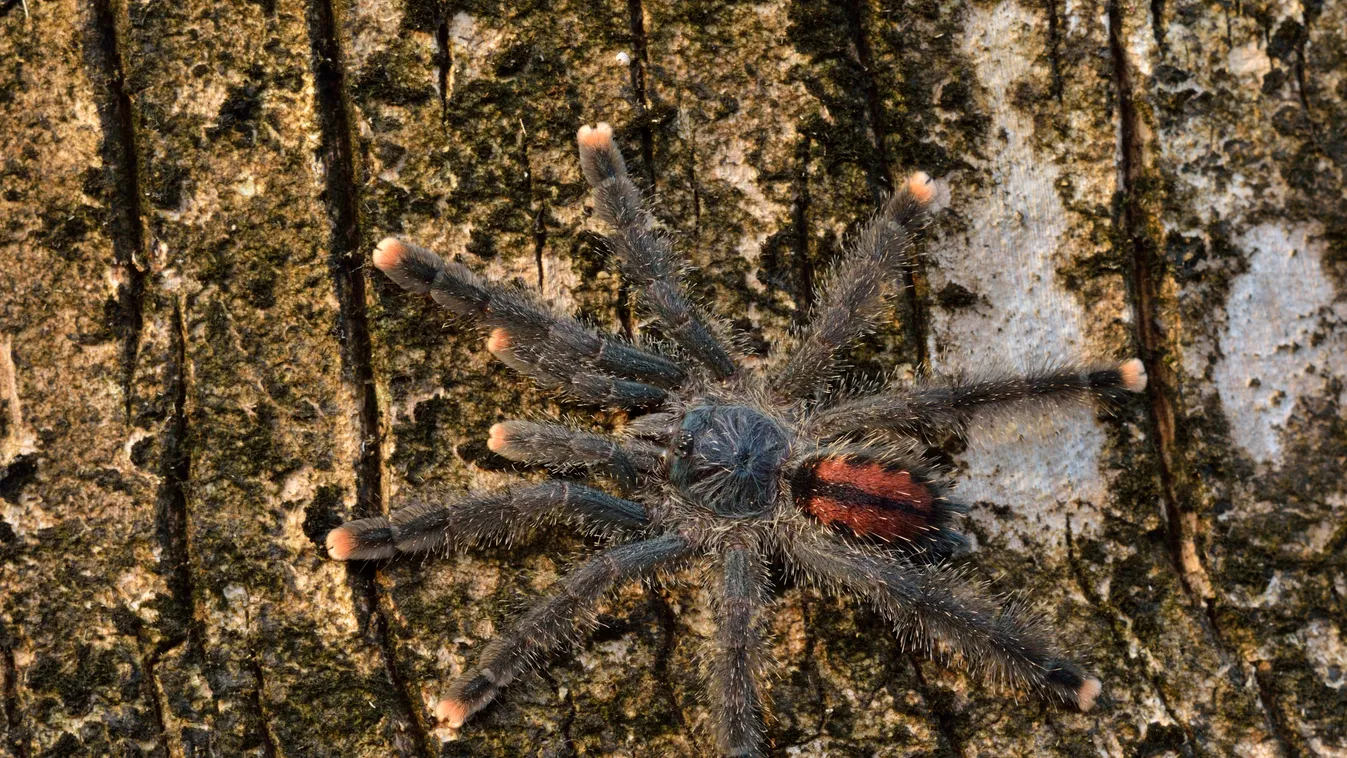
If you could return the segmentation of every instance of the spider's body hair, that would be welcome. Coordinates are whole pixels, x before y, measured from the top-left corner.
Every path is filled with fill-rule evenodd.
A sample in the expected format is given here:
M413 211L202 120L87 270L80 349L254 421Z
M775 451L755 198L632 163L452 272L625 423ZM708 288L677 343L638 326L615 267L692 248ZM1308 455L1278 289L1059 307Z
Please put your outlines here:
M792 575L829 591L855 595L881 612L905 648L966 667L986 678L1090 709L1102 685L1066 656L1040 615L1022 602L1001 603L946 559L968 546L956 527L966 508L951 497L952 485L928 448L943 435L966 434L990 414L1103 400L1144 388L1145 370L1138 360L1103 366L1060 366L1017 376L993 375L970 382L928 382L840 400L826 397L844 347L872 326L903 267L911 264L912 235L927 223L935 188L925 174L914 174L861 231L819 293L818 306L795 351L774 366L741 365L716 337L729 331L698 313L679 283L683 267L654 225L605 124L578 132L582 169L594 190L595 214L614 229L609 239L629 280L689 362L605 336L545 307L520 290L488 282L464 266L399 240L385 240L374 254L374 264L405 289L428 295L489 333L486 349L511 367L581 402L648 411L612 437L554 421L507 420L490 428L488 448L509 459L564 470L588 467L606 473L620 485L622 498L579 483L550 480L461 497L418 501L388 515L349 522L328 533L328 552L335 559L383 559L410 553L437 554L486 545L510 545L557 527L599 536L607 547L559 580L557 593L533 604L511 630L487 644L435 709L440 722L456 729L525 671L593 625L600 598L618 582L649 579L688 560L703 559L718 627L705 655L718 750L729 757L761 756L766 748L763 626L770 600L766 564L780 561Z

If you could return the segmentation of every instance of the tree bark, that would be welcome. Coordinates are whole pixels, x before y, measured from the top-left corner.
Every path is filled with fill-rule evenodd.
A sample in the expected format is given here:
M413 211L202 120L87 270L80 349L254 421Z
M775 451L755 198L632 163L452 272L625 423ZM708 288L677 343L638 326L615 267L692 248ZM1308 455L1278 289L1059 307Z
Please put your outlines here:
M773 755L1347 755L1347 483L1347 2L925 0L814 2L587 2L7 0L0 10L0 741L10 755L695 756L712 750L698 657L713 628L697 572L667 587L627 586L602 607L603 628L453 734L435 730L429 707L488 638L584 553L579 538L438 561L348 567L323 557L323 534L344 519L384 512L411 492L499 485L521 475L485 450L485 429L500 419L549 413L610 429L620 415L582 416L489 360L476 337L364 265L379 237L401 233L496 278L518 280L599 325L631 335L643 327L588 218L573 140L579 124L612 121L663 223L694 266L690 287L764 358L785 346L849 233L911 169L946 178L952 192L886 322L851 355L861 380L1140 355L1152 380L1145 394L1117 409L990 424L953 449L975 551L962 561L999 591L1027 593L1106 683L1096 711L1076 714L908 654L861 604L785 583L773 600L769 732Z

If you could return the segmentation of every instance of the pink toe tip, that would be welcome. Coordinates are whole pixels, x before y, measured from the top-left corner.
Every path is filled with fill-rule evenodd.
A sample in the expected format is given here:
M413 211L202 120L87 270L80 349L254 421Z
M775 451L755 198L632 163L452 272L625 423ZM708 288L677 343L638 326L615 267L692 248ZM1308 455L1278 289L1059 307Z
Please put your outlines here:
M407 248L401 241L395 238L389 237L381 241L377 246L373 256L373 263L381 270L386 271L397 266L407 253Z
M577 134L577 140L582 149L597 150L605 149L612 143L612 128L608 123L601 122L592 128L588 125L581 126Z
M1100 680L1093 677L1086 679L1079 689L1077 695L1079 709L1083 712L1088 712L1094 707L1097 698L1102 690L1102 684Z
M486 348L490 353L495 354L508 350L510 347L510 340L508 332L503 328L497 328L492 330L486 343Z
M927 173L918 171L910 176L906 185L908 193L922 205L930 204L933 200L935 195L935 183Z
M440 723L454 729L461 727L469 714L467 704L453 698L445 698L438 702L435 708L435 716Z
M342 561L347 560L355 548L355 537L346 527L338 527L329 532L326 539L326 546L329 556L336 560Z
M1147 387L1147 373L1143 362L1139 359L1134 358L1121 363L1118 368L1121 378L1123 388L1134 393L1139 393Z
M504 423L496 423L489 430L489 437L487 443L487 447L493 452L499 453L504 450L509 443L508 428Z

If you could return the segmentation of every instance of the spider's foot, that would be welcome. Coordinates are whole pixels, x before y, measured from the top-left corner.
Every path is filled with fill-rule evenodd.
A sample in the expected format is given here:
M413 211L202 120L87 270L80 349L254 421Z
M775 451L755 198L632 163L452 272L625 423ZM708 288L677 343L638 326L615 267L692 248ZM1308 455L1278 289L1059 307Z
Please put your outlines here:
M919 203L923 205L929 205L934 199L936 187L934 181L926 172L917 171L908 178L906 186L907 192Z
M605 151L611 148L613 131L609 123L601 122L594 127L586 125L580 127L577 134L577 141L582 149L600 151Z
M453 729L459 729L470 715L469 705L465 702L451 698L446 698L439 701L434 709L435 717L439 723Z
M330 531L326 538L326 546L329 556L335 560L379 560L392 557L396 552L391 525L385 517L375 517L350 522Z
M1097 698L1102 690L1102 682L1097 678L1088 676L1077 691L1076 695L1078 708L1083 712L1089 712L1094 706Z
M1118 367L1123 388L1131 392L1138 393L1143 391L1147 385L1147 372L1144 364L1140 359L1134 358L1121 363Z

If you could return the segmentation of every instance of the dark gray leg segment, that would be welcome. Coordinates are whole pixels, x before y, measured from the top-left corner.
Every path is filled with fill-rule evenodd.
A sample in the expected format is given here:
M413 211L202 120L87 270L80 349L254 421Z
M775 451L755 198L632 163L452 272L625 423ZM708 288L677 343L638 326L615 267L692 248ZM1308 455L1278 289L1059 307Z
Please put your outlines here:
M1104 366L1069 366L1043 370L1019 376L992 377L944 386L919 387L910 391L859 398L841 403L821 412L812 423L812 429L821 436L855 432L885 430L929 439L942 432L964 432L976 417L1028 404L1051 406L1095 400L1116 401L1126 394L1144 389L1145 373L1140 361L1130 360L1119 364Z
M735 758L749 758L763 755L764 729L762 700L757 681L760 667L759 654L761 640L755 615L764 603L764 581L761 556L747 547L733 547L724 554L720 565L721 581L711 685L711 693L716 699L716 729L718 745L722 754Z
M1021 605L997 606L965 578L950 569L937 566L913 566L878 552L872 552L824 534L810 531L787 542L784 547L805 577L837 591L844 590L864 597L893 624L904 646L933 657L957 660L973 672L996 681L1033 688L1046 695L1089 711L1100 691L1100 682L1063 654L1037 615Z
M550 385L565 387L574 376L586 373L608 374L664 387L678 386L687 378L685 372L671 360L597 333L569 317L554 314L521 291L490 283L460 264L446 261L431 251L391 238L382 241L374 256L375 263L393 281L409 291L431 295L442 307L483 327L493 330L493 338L507 343L514 360L511 366Z
M448 694L436 707L436 716L451 727L458 727L470 716L491 702L500 691L549 652L578 636L578 619L591 613L595 604L609 589L622 582L647 575L660 566L684 557L689 553L689 543L681 537L666 536L604 550L578 570L563 579L558 593L533 608L508 632L487 644L474 668L469 669L451 686Z
M608 470L625 489L635 486L638 472L637 464L617 440L607 436L585 432L560 425L513 420L493 425L487 447L503 456L516 461L560 467L596 466Z
M790 398L806 398L823 388L834 375L836 353L871 327L881 313L887 284L900 278L902 267L910 263L913 237L927 222L927 212L932 194L928 176L918 174L888 200L877 216L863 228L853 248L830 274L799 345L773 380L773 389Z
M450 504L418 502L393 512L389 517L374 517L348 522L329 533L327 543L329 554L338 560L373 560L389 558L402 554L440 552L486 544L511 543L527 538L540 528L560 522L571 522L588 529L638 531L648 524L647 514L640 504L614 497L595 489L571 483L551 481L529 486L517 487L471 496Z
M675 341L718 378L728 377L736 371L732 359L711 333L683 292L680 281L683 264L675 258L670 242L655 231L652 218L642 205L640 194L628 175L623 157L612 139L611 127L601 123L597 128L583 127L578 136L582 169L593 190L596 215L615 230L608 239L621 260L624 275L632 285L642 288L646 304L666 325Z

